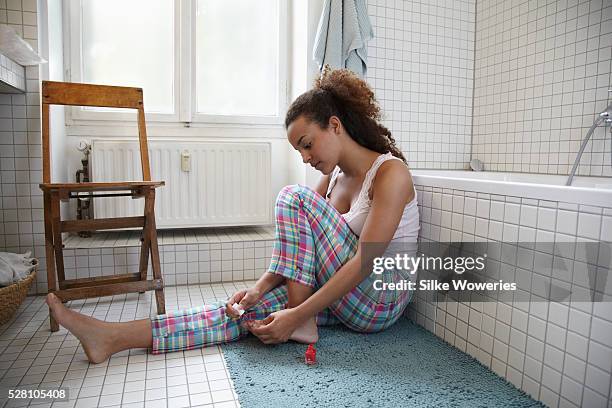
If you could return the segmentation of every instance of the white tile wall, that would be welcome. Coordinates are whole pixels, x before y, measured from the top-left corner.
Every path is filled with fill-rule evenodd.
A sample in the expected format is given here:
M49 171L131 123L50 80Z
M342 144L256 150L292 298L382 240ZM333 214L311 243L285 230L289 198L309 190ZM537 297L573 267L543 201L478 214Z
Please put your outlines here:
M472 152L472 157L483 161L486 170L556 174L568 174L583 140L597 113L603 111L611 99L607 92L612 86L612 3L605 0L563 0L559 1L531 0L506 1L502 0L481 0L477 2ZM611 138L608 130L601 127L596 130L581 160L578 174L596 176L612 176L612 169L610 165Z
M42 196L38 187L42 177L40 122L39 81L38 67L26 67L25 72L25 94L0 94L0 190L1 194L0 213L0 249L12 252L20 252L31 251L37 258L44 258L44 239L42 217ZM13 27L36 51L37 43L36 1L28 0L0 1L0 22Z
M0 54L0 81L10 85L18 90L25 91L25 68L4 55Z
M390 130L413 168L465 169L470 158L474 47L475 1L431 0L399 1L369 0L368 10L376 37L368 45L368 71L366 79L372 86L385 114L384 123Z
M270 261L274 228L254 227L249 228L214 229L198 230L159 231L158 238L162 272L165 284L169 286L205 283L230 282L257 279L266 271ZM92 238L83 238L73 235L64 240L65 247L64 253L65 278L70 279L128 273L138 271L140 250L138 231L96 233ZM40 294L47 294L46 258L40 258L41 268L31 292ZM149 262L149 276L151 276L151 266Z
M409 317L448 342L471 355L522 390L551 407L607 407L611 398L610 388L612 371L612 283L597 282L596 293L602 296L603 302L587 302L582 298L558 303L543 301L535 285L554 278L556 285L569 289L574 293L584 293L589 288L587 262L601 271L610 264L602 250L595 256L582 253L577 245L574 253L552 254L540 245L529 247L528 242L578 242L607 239L602 225L609 225L612 219L612 208L574 206L570 204L423 186L416 186L420 198L421 240L443 241L450 240L469 242L490 241L505 242L516 248L517 262L489 263L488 270L498 271L500 279L519 282L526 279L534 285L530 293L524 293L526 301L485 299L478 297L459 302L445 295L420 292L408 311ZM550 265L550 276L544 276L528 271L534 265ZM448 213L450 218L464 221L445 223L443 213ZM553 267L565 263L569 268Z
M234 235L226 240L213 242L206 239L186 239L183 231L163 231L159 246L164 283L168 286L207 283L228 282L258 279L268 268L270 261L273 233L268 234L267 239L256 239ZM67 279L81 278L134 272L138 270L140 249L132 244L108 246L103 248L87 247L91 245L86 238L75 243L69 244L64 253L65 275ZM47 279L45 274L40 274L37 278L37 290L39 294L47 293Z

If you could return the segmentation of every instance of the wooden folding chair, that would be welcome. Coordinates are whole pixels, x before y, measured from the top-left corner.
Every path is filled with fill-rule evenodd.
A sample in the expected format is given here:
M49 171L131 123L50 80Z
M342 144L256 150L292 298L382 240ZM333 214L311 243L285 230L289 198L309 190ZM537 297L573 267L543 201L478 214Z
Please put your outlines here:
M155 294L158 314L165 314L165 304L154 211L155 189L164 185L164 181L151 181L148 152L142 89L136 88L57 82L42 81L42 138L43 160L43 182L40 186L44 196L44 216L48 293L54 292L62 301L155 290ZM138 130L143 181L68 183L51 183L51 169L49 123L50 105L86 106L136 109L138 114ZM102 230L143 227L141 243L139 271L135 273L75 279L65 279L64 270L62 232L76 232L84 230ZM128 196L145 199L143 216L80 220L60 220L60 202L75 198L84 193L90 194L89 197L109 197ZM153 280L146 280L150 255L152 263ZM59 329L57 323L50 314L51 332Z

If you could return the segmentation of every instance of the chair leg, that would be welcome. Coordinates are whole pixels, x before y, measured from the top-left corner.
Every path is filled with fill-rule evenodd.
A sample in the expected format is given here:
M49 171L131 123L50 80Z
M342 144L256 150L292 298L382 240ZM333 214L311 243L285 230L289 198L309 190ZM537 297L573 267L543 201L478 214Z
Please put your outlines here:
M53 245L55 261L55 265L57 274L59 291L61 290L63 282L65 281L63 251L63 245L61 233L61 226L60 203L59 195L57 192L53 192L50 199L51 209L51 220L53 235ZM57 322L54 323L57 327Z
M58 279L58 285L61 290L62 284L65 279L64 268L63 249L63 245L61 233L61 226L60 203L59 194L54 191L51 195L51 209L52 221L53 241L53 245L55 254L56 268Z
M48 287L48 293L54 292L57 288L56 283L55 259L53 245L52 215L51 212L51 199L50 194L46 193L44 195L44 217L45 239L46 263ZM59 330L59 326L55 319L54 319L49 310L50 326L50 331L55 332Z
M142 232L141 244L140 257L139 268L140 276L140 280L147 280L149 258L151 238L150 236L151 224L151 219L155 220L152 216L152 210L153 206L149 194L145 194L145 202L144 213L145 221Z
M157 314L165 314L165 300L162 276L157 237L154 208L155 196L155 190L151 188L147 194L148 208L148 212L147 223L150 227L148 233L148 237L150 245L150 249L152 265L153 278L162 282L161 288L155 290L156 301L157 305Z

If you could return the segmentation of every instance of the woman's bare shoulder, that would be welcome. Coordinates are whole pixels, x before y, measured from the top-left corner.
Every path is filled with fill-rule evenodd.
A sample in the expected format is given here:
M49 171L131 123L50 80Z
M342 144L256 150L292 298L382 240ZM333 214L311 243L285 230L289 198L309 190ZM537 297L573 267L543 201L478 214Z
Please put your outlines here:
M378 186L380 191L386 188L382 187L392 185L394 190L405 192L406 198L409 202L414 196L414 190L412 178L409 168L403 161L397 160L387 160L380 165L372 184L372 198L375 194Z

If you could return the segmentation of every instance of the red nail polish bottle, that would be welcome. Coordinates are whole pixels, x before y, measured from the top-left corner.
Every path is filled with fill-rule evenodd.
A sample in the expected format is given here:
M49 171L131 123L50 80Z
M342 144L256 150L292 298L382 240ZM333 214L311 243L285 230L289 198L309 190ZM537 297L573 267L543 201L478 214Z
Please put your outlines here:
M305 354L305 363L308 365L312 365L316 364L316 349L313 344L309 344Z

